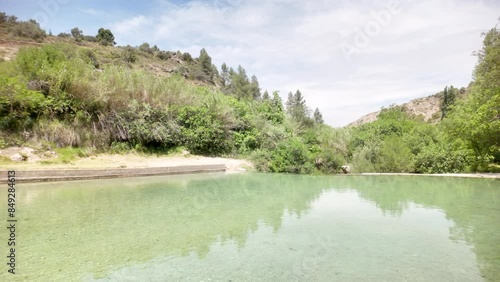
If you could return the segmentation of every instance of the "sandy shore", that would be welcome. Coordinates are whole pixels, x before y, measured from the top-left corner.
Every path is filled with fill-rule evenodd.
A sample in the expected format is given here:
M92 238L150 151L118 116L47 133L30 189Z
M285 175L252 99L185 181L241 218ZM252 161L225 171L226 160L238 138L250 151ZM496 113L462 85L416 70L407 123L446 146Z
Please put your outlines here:
M2 168L6 169L29 170L75 169L85 169L140 168L153 168L160 167L183 166L218 165L222 164L226 166L226 173L232 173L246 171L253 168L253 164L246 160L226 158L217 158L189 155L185 156L181 155L171 156L146 156L135 154L122 154L118 155L106 154L77 159L67 164L60 163L52 164L45 164L38 162L26 162L20 161L3 164Z

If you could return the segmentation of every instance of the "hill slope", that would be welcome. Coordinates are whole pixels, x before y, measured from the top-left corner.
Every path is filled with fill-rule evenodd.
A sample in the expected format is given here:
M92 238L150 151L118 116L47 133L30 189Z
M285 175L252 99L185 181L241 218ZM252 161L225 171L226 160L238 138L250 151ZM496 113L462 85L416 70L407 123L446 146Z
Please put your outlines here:
M442 112L442 107L444 99L444 91L425 97L418 98L402 104L400 105L390 105L389 108L394 107L400 107L406 112L410 114L415 116L420 117L426 122L432 123L436 123L441 120ZM363 124L372 122L377 120L381 110L373 112L364 115L355 121L347 125L347 127L358 126ZM457 90L457 99L462 99L468 94L469 90L468 88L463 88L463 87ZM452 86L449 88L453 88Z

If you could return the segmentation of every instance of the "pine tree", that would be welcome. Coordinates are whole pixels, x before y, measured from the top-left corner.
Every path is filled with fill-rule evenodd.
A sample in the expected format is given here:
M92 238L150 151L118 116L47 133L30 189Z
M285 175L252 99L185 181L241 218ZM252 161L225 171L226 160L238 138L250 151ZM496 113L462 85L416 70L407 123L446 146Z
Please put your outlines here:
M259 99L261 96L259 84L256 76L254 74L251 78L250 87L250 93L254 100L255 99Z
M269 100L270 98L268 91L266 90L263 94L262 99L265 100Z
M230 85L230 77L228 68L226 64L227 63L223 63L221 67L221 75L223 83L223 86L226 87Z
M202 71L206 74L210 76L212 75L212 60L204 48L200 51L199 61Z
M314 113L313 117L315 122L318 123L323 124L324 122L323 117L318 108L316 108L314 112Z

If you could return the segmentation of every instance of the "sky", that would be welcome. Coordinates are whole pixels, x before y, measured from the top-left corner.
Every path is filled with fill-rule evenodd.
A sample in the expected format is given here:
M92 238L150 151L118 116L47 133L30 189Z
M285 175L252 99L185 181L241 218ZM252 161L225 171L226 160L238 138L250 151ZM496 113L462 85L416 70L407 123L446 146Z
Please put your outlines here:
M117 44L137 46L145 42L165 50L189 52L196 58L204 47L217 67L224 62L235 69L241 64L250 76L256 74L263 91L278 91L285 102L288 93L300 89L311 109L319 108L327 124L338 127L343 126L370 112L377 111L382 107L406 102L412 99L432 95L451 85L458 87L467 86L472 79L472 71L478 59L471 54L482 47L482 34L497 25L500 14L500 0L375 0L313 0L303 1L281 0L251 0L168 1L164 0L141 1L15 0L0 0L0 10L24 20L35 18L45 30L53 33L68 32L74 27L78 27L86 34L95 35L100 27L108 28L114 33Z

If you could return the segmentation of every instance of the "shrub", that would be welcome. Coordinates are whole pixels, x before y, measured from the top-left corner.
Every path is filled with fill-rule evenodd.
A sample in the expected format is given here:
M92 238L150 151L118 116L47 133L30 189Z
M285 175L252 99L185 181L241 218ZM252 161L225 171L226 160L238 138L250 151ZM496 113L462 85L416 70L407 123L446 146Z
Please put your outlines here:
M381 145L379 150L378 155L376 166L378 172L398 172L396 173L404 172L408 173L414 171L414 165L413 160L414 156L409 148L406 143L402 142L400 138L396 137L391 137L383 141Z
M172 54L170 52L166 51L160 51L156 53L156 55L159 59L163 60L167 60L171 58L172 56Z
M415 171L422 173L457 173L466 171L470 164L471 151L461 149L457 150L451 144L446 144L438 145L434 144L423 149L421 153L416 156L415 161Z
M29 129L33 124L32 120L38 116L43 110L47 102L43 94L36 91L32 91L27 89L26 85L21 82L17 77L10 77L0 74L0 127L4 130L17 131L22 128Z
M122 56L125 62L126 62L129 64L136 62L137 58L136 54L136 50L132 47L128 45L129 46L126 46L122 53Z
M314 162L309 157L307 148L303 142L299 138L293 137L288 140L281 143L278 146L272 153L272 157L269 165L270 171L274 172L295 173L311 173L315 170L314 167Z
M179 108L177 111L177 121L181 126L181 134L187 148L193 153L208 154L212 155L215 154L227 152L229 147L228 144L230 142L229 138L229 134L222 123L216 112L212 111L205 107L184 106Z
M40 42L47 36L45 31L41 29L39 25L36 21L32 20L31 21L23 22L18 22L15 26L13 30L14 34L18 36L33 39Z

